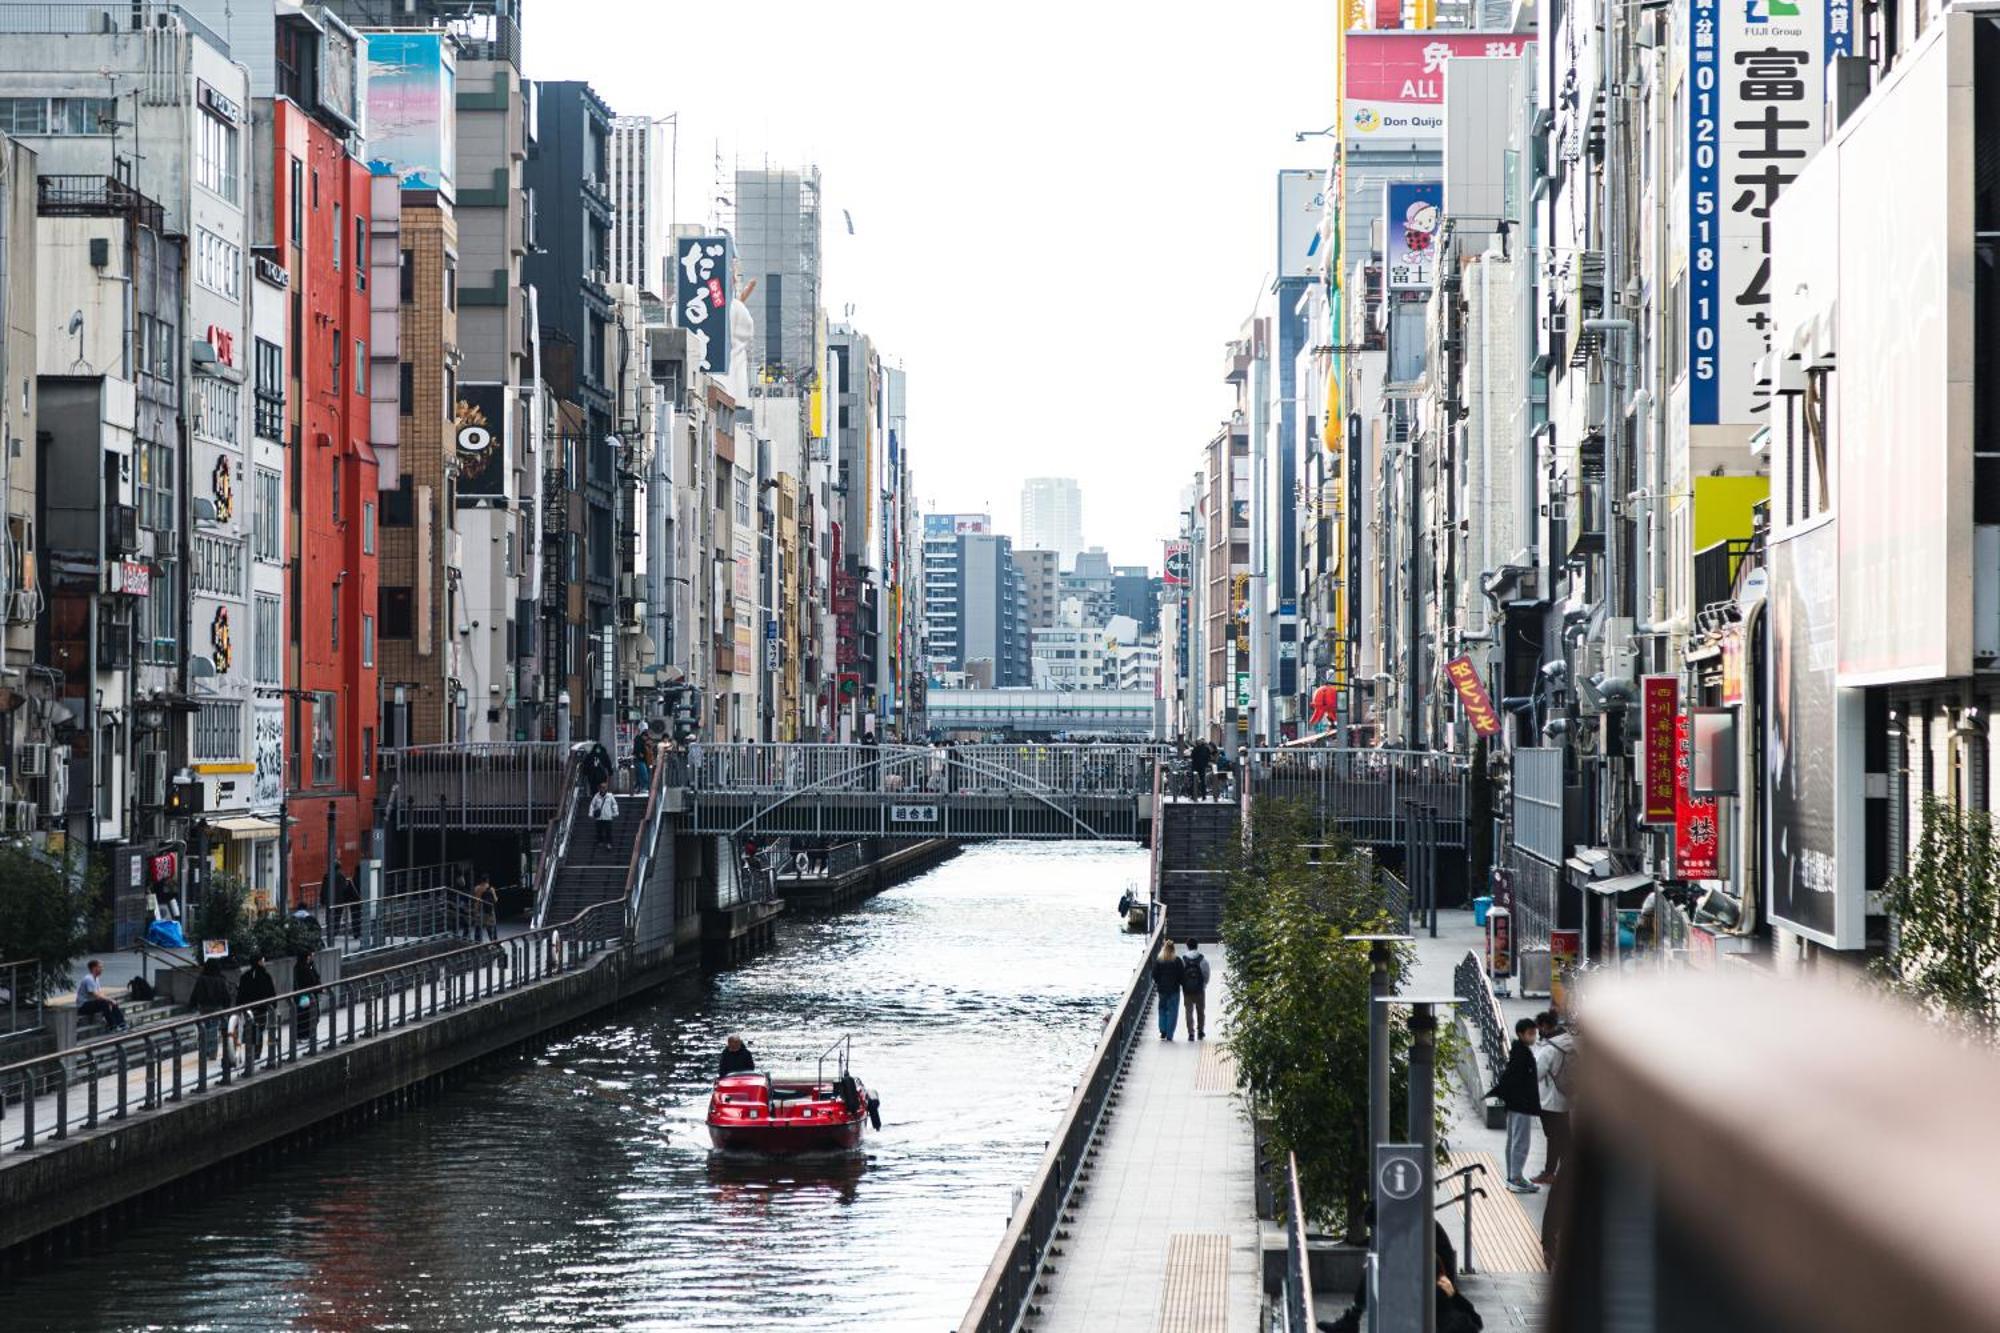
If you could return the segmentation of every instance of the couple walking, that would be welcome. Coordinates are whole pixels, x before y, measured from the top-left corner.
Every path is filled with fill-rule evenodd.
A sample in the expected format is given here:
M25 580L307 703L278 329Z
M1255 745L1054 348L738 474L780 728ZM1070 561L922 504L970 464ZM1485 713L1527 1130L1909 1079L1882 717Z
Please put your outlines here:
M1184 1002L1187 1013L1187 1041L1204 1040L1206 1033L1206 1014L1205 993L1211 972L1209 960L1199 951L1199 941L1189 940L1177 951L1172 941L1163 942L1159 956L1154 962L1152 972L1158 999L1158 1022L1161 1039L1171 1041L1174 1037L1179 1011Z

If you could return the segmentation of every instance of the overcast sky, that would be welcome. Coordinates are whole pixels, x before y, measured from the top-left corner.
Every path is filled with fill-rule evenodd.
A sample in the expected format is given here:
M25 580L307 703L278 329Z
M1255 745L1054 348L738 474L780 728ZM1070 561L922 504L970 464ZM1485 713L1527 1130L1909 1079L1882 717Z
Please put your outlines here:
M909 444L924 509L990 511L1003 531L1017 532L1020 481L1034 475L1075 475L1084 487L1085 537L1124 563L1158 564L1180 494L1228 406L1221 344L1236 335L1273 270L1276 171L1324 164L1329 139L1292 140L1331 121L1332 4L1310 0L1063 0L851 0L843 4L753 0L530 0L523 20L530 77L588 80L619 114L679 114L678 220L704 221L711 208L718 150L725 179L737 165L818 163L827 205L826 307L836 320L845 313L910 374Z

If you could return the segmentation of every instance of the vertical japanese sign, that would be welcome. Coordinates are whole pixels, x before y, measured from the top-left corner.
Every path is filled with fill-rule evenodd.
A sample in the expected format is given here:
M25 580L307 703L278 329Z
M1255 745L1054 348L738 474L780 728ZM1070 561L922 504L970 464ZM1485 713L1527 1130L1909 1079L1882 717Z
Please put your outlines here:
M1692 0L1689 28L1689 346L1690 424L1748 423L1756 419L1756 362L1768 351L1771 322L1771 208L1782 190L1796 178L1822 141L1826 71L1831 59L1852 49L1850 0Z
M1390 182L1385 184L1386 285L1393 289L1429 289L1436 273L1436 246L1442 219L1442 183L1438 181Z
M1679 680L1672 675L1649 675L1641 679L1641 699L1643 730L1642 773L1642 823L1675 824L1678 809L1676 755L1678 749L1676 723L1679 707Z
M1691 754L1688 742L1689 718L1683 710L1675 716L1675 738L1676 807L1674 845L1674 871L1677 878L1688 880L1714 879L1719 877L1719 836L1717 799L1691 796Z
M1460 656L1447 663L1444 669L1459 698L1475 734L1483 737L1497 734L1502 727L1484 683L1469 656Z
M688 238L679 243L676 261L676 307L681 328L706 335L708 346L706 364L711 373L720 375L728 373L730 352L729 309L734 248L729 237L719 235Z

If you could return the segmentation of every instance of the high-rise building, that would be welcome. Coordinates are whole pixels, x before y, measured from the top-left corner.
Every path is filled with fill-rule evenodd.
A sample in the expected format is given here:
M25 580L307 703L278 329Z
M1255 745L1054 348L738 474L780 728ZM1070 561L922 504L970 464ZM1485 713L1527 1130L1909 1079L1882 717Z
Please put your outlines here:
M674 288L665 276L671 219L674 157L672 143L675 126L669 119L646 116L618 116L612 122L611 151L611 192L615 207L610 262L610 283L630 285L655 294L671 296Z
M736 172L734 226L739 287L757 284L749 303L757 335L750 350L754 382L801 383L813 371L817 354L821 263L821 220L820 179L816 167L801 169L741 168Z
M988 670L994 687L1014 687L1030 685L1031 626L1027 625L1024 580L1014 561L1010 538L993 533L988 516L971 514L931 514L924 517L924 596L931 673L970 672L985 680Z
M1080 487L1074 479L1044 477L1025 480L1021 494L1021 541L1026 548L1056 550L1062 567L1069 567L1083 548L1082 501Z
M1057 625L1061 601L1062 579L1059 566L1059 552L1032 548L1016 548L1013 557L1024 579L1025 611L1031 629Z

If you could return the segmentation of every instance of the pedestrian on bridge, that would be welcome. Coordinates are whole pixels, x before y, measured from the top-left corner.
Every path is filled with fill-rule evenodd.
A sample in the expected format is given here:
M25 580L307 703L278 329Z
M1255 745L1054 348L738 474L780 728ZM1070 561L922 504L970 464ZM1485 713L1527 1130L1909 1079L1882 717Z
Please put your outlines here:
M1176 954L1175 947L1171 941L1163 941L1159 956L1153 964L1152 974L1157 994L1158 1025L1161 1038L1169 1042L1174 1038L1185 972L1184 964Z
M618 816L618 804L611 790L610 781L606 779L601 781L589 807L589 813L595 828L596 847L609 849L613 844L613 829Z
M1191 749L1189 759L1192 772L1192 795L1199 800L1208 800L1208 783L1209 773L1215 758L1214 751L1207 740L1199 738Z
M1205 992L1211 973L1209 961L1200 951L1199 940L1188 940L1184 944L1179 957L1183 970L1181 988L1189 1041L1204 1040L1206 1033L1206 1015Z

